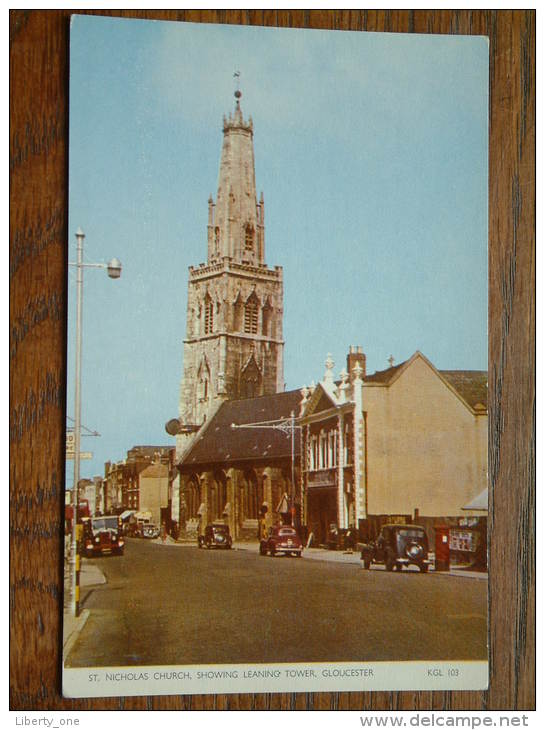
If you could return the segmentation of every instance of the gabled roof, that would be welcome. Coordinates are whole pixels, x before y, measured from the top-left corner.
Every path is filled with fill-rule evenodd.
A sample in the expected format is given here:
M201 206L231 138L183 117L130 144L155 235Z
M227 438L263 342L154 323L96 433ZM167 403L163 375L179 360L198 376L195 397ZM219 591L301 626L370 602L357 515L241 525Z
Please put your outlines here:
M455 389L468 404L473 408L480 404L486 408L488 403L488 373L484 371L454 370L441 370L440 372L443 376Z
M313 391L309 396L304 408L303 417L313 413L337 407L338 404L336 399L331 391L325 387L322 381L315 386Z
M180 465L187 466L201 464L227 463L239 461L250 461L264 458L271 459L291 458L291 438L280 431L269 428L242 428L232 429L230 424L242 425L289 418L292 411L298 416L301 398L300 389L276 394L240 400L224 401L204 429L196 435L195 440L180 461ZM295 454L298 455L300 439L296 431L295 440Z
M382 383L387 384L393 379L396 374L408 361L405 361L397 365L382 371L377 371L370 375L366 375L363 379L365 383Z
M483 412L487 411L488 395L488 371L464 370L439 370L418 350L411 358L397 365L364 377L364 384L391 385L416 358L421 358L456 394L470 409Z

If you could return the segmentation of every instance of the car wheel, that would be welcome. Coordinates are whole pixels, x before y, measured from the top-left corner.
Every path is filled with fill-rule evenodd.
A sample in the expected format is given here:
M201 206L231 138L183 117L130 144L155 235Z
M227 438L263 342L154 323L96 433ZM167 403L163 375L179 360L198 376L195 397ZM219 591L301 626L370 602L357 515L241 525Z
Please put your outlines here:
M302 557L302 553L301 552L297 552L293 554L296 556L294 557L300 558Z
M425 573L429 572L428 571L428 564L420 564L419 566L420 572Z
M369 560L364 560L363 562L365 570L370 570L371 565L371 561Z
M387 571L393 571L395 563L393 556L389 552L386 556L385 562L385 566Z

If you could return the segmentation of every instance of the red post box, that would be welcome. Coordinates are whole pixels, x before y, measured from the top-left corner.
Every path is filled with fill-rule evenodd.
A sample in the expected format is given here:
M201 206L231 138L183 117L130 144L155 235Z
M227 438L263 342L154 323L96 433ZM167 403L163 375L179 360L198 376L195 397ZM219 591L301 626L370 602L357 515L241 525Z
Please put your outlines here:
M447 525L435 526L435 571L450 571L450 529Z

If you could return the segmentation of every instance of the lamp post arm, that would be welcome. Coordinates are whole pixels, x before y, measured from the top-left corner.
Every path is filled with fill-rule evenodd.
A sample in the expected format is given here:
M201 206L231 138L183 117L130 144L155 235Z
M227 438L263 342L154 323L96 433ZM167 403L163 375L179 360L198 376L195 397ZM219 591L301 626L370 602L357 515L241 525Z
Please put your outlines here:
M72 266L78 268L94 268L107 269L107 264L103 263L89 263L69 262L69 266Z
M269 421L241 424L231 423L231 429L236 429L240 428L249 429L261 429L278 430L288 437L291 436L291 496L290 494L291 509L294 510L295 496L295 442L294 438L296 429L302 430L302 426L295 423L295 413L292 411L288 419L278 419ZM294 514L292 510L292 525L294 518Z

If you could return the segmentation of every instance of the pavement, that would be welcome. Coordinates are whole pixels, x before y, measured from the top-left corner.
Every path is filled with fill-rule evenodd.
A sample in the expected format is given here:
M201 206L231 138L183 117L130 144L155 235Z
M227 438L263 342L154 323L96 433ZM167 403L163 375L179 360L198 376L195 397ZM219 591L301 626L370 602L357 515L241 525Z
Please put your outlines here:
M82 608L79 616L75 618L70 604L71 596L71 590L68 563L65 563L64 589L63 651L65 658L70 651L77 637L82 630L89 616L89 609ZM318 561L351 564L357 564L363 567L359 552L339 551L316 547L304 549L304 558ZM82 558L80 576L80 589L106 583L106 578L98 566ZM444 576L453 576L484 581L488 580L488 573L470 570L461 566L452 566L449 571L436 572L432 563L429 575ZM194 542L178 542L168 536L164 542L159 538L148 541L159 546L194 547ZM259 550L259 542L233 542L233 550L252 552L257 554ZM384 570L383 565L371 566L371 570Z
M307 559L311 559L320 561L363 565L359 551L339 551L318 547L305 548L303 555ZM429 571L438 576L453 576L488 581L488 572L472 570L467 567L459 565L451 567L449 571L435 571L433 563L435 557L432 552L428 555L432 561ZM195 547L195 541L176 541L168 535L164 543L160 537L149 542L159 545L166 545L180 547ZM258 541L246 541L244 542L233 542L232 549L237 550L259 553L259 545ZM383 565L373 565L370 570L385 570Z
M350 564L357 564L363 567L359 551L342 551L330 550L326 548L312 547L304 550L303 554L305 559L311 559L320 561ZM438 576L454 576L487 581L488 577L488 572L473 571L462 566L457 566L451 567L449 571L435 572L433 562L430 568L430 573L434 573ZM234 542L233 548L239 550L245 550L259 553L259 545L257 542L241 543ZM371 567L371 570L385 570L384 566L378 565ZM434 555L430 553L430 559L434 560Z
M84 626L89 616L89 609L80 609L80 613L78 617L74 616L73 609L71 604L72 590L70 579L69 563L65 560L64 573L64 594L63 617L63 655L66 657L70 651L74 642ZM106 578L98 566L89 563L84 559L82 559L80 573L80 592L82 587L83 588L106 583Z

